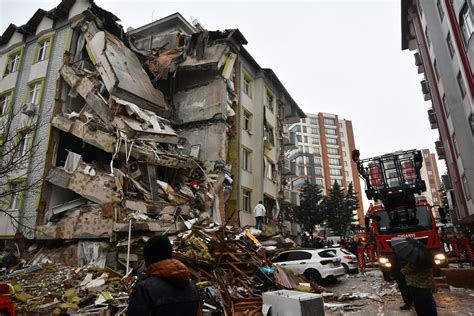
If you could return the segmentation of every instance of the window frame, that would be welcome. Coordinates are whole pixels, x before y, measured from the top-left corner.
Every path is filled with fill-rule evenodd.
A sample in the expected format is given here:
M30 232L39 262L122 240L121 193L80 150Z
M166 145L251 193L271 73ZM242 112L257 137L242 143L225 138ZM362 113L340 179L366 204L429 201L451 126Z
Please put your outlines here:
M13 98L14 93L14 89L10 89L0 93L0 117L5 115L9 113L11 109ZM5 100L7 95L8 97L8 99L6 103L1 99L5 97Z
M242 210L249 213L252 211L252 189L242 186ZM246 192L248 195L248 205L246 202ZM248 206L248 210L247 211L246 206Z
M242 146L242 169L250 173L252 173L252 153L253 151L249 148L245 146Z
M35 133L35 127L36 126L32 125L30 126L24 127L17 130L16 141L16 145L15 155L21 155L16 157L21 158L26 155L31 154ZM19 145L21 141L23 144ZM27 142L24 142L26 138ZM28 137L24 136L28 135Z
M244 94L251 98L253 97L253 79L244 69L243 74L243 81L242 83L243 87L242 91L243 89ZM248 87L248 91L247 89Z
M337 126L336 121L334 118L329 118L326 117L323 119L324 125L334 126Z
M275 99L276 101L275 95L269 88L265 87L265 91L264 102L265 106L273 113L274 113L275 105ZM271 100L270 104L269 102L269 97Z
M448 33L446 37L446 42L451 59L454 57L455 53L455 48L453 44L450 32L448 30Z
M474 26L472 22L471 13L467 4L468 3L465 3L460 12L459 21L461 33L461 36L465 45L465 50L467 50L469 42L470 39L474 30Z
M251 132L252 130L252 123L253 113L244 107L243 106L242 129L248 132Z
M437 0L437 8L440 18L441 21L443 21L445 13L440 0Z
M337 138L335 138L327 137L326 139L326 143L330 145L338 145L338 142Z
M11 51L6 54L7 61L4 69L3 76L4 77L10 74L12 74L18 72L21 66L22 59L24 50L24 47L20 47ZM18 56L18 60L15 64L13 71L9 70L10 61L13 56Z
M338 134L337 133L336 128L325 128L325 133L326 135L330 135L334 136ZM332 132L329 132L330 131Z
M458 85L459 90L462 97L462 99L464 99L467 93L467 88L465 84L464 79L462 75L461 71L458 71L456 78Z
M9 199L8 198L7 211L10 212L17 212L21 210L22 209L25 192L26 184L26 178L23 177L21 178L12 179L8 180L8 185L10 192L12 189L11 185L20 186L21 190L22 191L16 191L11 194L8 195ZM18 194L17 200L17 204L15 209L10 208L12 203L12 200L14 196L13 194Z
M37 39L33 56L32 64L33 64L46 60L50 58L53 42L53 33L52 33L41 36ZM44 55L42 59L40 59L41 49L41 45L45 43L48 42L48 46L47 47L45 52L44 50Z

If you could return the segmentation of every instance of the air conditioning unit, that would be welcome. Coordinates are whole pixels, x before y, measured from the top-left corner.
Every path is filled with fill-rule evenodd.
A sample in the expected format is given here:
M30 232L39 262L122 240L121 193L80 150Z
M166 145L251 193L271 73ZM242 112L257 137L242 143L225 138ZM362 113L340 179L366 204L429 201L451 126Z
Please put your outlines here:
M34 115L36 110L36 105L33 103L26 103L22 105L21 110L22 113L27 115L30 116Z

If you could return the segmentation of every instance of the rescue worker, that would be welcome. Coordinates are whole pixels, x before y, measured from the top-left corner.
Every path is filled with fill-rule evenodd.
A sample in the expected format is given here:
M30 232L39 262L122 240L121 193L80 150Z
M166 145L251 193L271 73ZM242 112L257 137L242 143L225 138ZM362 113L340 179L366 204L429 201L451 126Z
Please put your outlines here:
M262 201L259 201L257 205L255 207L253 211L254 215L256 219L256 229L257 229L261 230L263 226L264 222L264 218L266 214L266 210L264 206Z
M394 259L392 271L397 284L403 299L404 304L400 306L400 310L407 310L411 309L413 303L413 299L407 286L405 275L401 273L401 269L406 266L407 262L403 260L398 256L394 253Z
M145 274L141 275L134 286L129 299L128 309L126 314L130 316L156 316L161 315L192 316L201 315L199 300L199 295L195 286L190 278L190 273L188 269L184 264L177 260L172 258L172 246L167 236L153 236L145 244L143 252L143 256L145 261Z
M417 315L424 316L437 316L436 304L432 293L436 292L436 288L432 272L432 263L431 258L427 258L426 263L422 264L417 264L409 263L401 269L401 273L405 276L407 286L413 301L413 302Z

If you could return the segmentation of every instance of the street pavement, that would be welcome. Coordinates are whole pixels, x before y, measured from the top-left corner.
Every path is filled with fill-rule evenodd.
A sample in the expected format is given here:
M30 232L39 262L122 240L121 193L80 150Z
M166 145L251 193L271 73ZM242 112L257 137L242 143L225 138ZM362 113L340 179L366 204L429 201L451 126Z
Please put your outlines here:
M385 282L379 269L369 269L364 273L345 275L336 282L329 282L323 285L334 294L334 296L324 298L326 315L382 315L386 316L393 315L416 315L414 309L407 311L403 311L399 309L402 301L395 282ZM442 316L446 315L474 315L474 291L466 289L462 289L450 287L449 289L440 289L435 295L438 311L438 315Z

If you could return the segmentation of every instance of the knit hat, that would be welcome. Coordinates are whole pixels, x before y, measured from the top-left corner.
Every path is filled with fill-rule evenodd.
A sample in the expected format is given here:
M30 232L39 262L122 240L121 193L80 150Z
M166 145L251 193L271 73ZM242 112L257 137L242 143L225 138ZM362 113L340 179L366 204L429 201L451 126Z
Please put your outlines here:
M153 236L145 243L143 252L143 256L146 263L149 264L163 260L172 258L172 246L167 236L163 236Z

